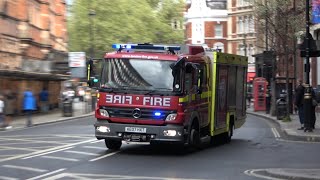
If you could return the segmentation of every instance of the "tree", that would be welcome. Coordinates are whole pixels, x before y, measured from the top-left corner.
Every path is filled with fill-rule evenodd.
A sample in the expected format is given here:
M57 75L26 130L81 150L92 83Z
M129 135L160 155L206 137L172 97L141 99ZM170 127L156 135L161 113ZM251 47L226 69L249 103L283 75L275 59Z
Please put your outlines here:
M272 63L273 69L273 81L271 82L272 100L272 114L275 114L276 96L275 91L276 93L275 81L276 75L281 77L285 77L285 80L278 80L286 83L287 99L287 111L289 114L289 95L292 93L289 93L289 77L294 75L293 70L295 67L290 65L295 64L296 51L296 42L297 36L300 32L304 30L305 25L304 21L305 11L304 13L305 2L297 0L254 0L255 10L256 25L258 37L257 44L260 50L264 49L272 51L278 60L274 59Z
M171 25L166 18L177 19L182 22L183 15L182 13L183 1L170 0L139 0L139 2L126 0L97 0L93 1L83 0L78 0L73 3L68 21L69 43L69 51L84 51L89 53L91 46L94 46L96 57L100 57L107 51L111 51L111 45L115 43L142 43L146 42L155 43L183 43L183 30L179 31L172 29ZM89 11L94 11L96 16L88 16ZM90 38L94 37L94 42L90 42ZM92 35L90 32L90 28L93 28ZM93 22L91 25L90 21L90 17Z

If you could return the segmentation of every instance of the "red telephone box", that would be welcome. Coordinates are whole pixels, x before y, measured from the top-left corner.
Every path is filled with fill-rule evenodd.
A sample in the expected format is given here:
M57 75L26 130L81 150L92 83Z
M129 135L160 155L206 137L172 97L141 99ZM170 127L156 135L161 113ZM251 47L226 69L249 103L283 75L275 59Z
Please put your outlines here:
M266 100L267 86L268 83L265 78L259 77L258 77L253 80L253 91L254 107L254 111L265 111L266 109Z

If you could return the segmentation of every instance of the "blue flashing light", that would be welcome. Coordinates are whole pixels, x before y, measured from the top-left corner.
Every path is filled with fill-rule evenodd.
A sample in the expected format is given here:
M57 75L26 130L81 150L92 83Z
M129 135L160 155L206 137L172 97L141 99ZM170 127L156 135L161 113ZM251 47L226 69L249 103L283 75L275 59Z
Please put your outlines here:
M155 111L154 116L159 116L157 117L161 116L161 112L156 112Z
M180 46L161 45L144 44L113 44L112 47L114 49L121 49L119 48L126 49L137 49L154 50L164 50L179 51L181 49Z

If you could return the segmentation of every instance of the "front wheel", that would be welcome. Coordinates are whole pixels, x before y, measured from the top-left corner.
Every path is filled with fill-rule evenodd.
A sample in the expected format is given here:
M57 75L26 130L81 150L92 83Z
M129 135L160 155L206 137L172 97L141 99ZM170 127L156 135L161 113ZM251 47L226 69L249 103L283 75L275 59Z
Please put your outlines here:
M201 144L200 137L199 129L194 125L196 124L193 124L190 131L189 140L189 145L194 148L199 148Z
M115 150L119 150L122 144L122 141L116 140L105 139L105 144L108 149Z

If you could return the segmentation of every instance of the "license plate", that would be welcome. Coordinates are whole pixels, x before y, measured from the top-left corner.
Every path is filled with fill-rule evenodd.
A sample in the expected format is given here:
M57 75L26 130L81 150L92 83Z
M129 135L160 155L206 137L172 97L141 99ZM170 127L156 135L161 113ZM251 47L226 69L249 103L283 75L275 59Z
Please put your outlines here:
M146 128L134 127L125 127L125 132L129 132L140 133L146 133Z

